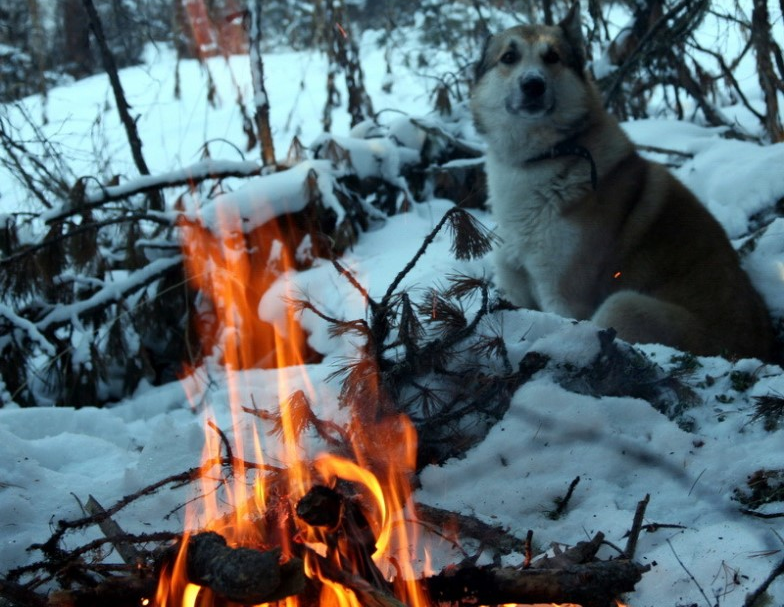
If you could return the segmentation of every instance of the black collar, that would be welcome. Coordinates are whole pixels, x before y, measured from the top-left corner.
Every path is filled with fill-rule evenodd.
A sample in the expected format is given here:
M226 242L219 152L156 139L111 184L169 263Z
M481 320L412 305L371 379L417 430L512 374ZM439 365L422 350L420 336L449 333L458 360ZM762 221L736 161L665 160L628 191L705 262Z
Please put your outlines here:
M590 163L592 188L595 191L598 185L598 176L596 164L589 150L585 147L575 143L571 140L565 140L554 145L551 149L540 155L526 160L526 164L566 156L578 156L586 160Z

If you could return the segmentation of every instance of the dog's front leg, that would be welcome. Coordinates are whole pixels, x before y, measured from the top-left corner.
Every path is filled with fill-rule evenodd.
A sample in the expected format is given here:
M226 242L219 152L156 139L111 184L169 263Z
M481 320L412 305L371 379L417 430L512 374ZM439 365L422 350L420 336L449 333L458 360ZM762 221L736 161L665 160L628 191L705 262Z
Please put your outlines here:
M540 309L539 302L536 301L532 288L531 277L523 265L509 263L508 256L504 255L502 249L495 249L495 279L502 296L518 307L530 309Z

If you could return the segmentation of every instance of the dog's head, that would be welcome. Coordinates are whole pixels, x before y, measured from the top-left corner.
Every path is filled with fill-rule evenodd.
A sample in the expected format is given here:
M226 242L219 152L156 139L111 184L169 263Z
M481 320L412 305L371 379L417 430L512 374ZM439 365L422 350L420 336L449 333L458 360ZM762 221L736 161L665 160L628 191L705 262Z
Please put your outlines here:
M548 127L564 133L584 119L591 105L592 87L585 76L585 58L579 4L575 3L566 18L556 26L522 25L507 30L488 39L476 71L476 80L472 96L472 108L478 129L491 139L495 136L522 136L535 129L539 131Z

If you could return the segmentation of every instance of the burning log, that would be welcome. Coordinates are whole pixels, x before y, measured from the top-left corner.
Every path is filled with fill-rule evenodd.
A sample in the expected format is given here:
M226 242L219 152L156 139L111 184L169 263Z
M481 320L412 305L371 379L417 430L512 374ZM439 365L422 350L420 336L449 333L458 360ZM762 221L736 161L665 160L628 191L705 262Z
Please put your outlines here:
M586 607L607 607L615 604L613 600L625 592L632 592L647 568L625 559L524 569L497 566L447 568L439 574L419 580L432 604L443 602L467 602L471 604L491 604L578 603ZM281 565L279 548L264 552L247 548L229 548L221 536L211 531L194 536L189 542L187 571L190 582L208 587L219 596L245 604L269 602L300 594L306 589L302 561L296 558ZM385 581L381 587L344 567L305 548L307 553L325 577L354 591L362 600L362 604L378 607L405 607L392 595ZM591 542L584 542L578 552L590 551L603 536L598 534Z
M327 557L336 557L343 570L352 571L378 589L389 590L389 586L380 571L371 558L376 549L376 539L366 517L357 503L345 497L334 489L321 485L316 485L297 503L296 512L301 519L312 526L322 528L325 534L324 541L327 547Z
M187 574L190 582L210 588L215 594L228 600L246 604L256 604L270 602L298 594L304 590L305 580L303 565L301 560L293 558L281 564L281 548L263 551L242 547L230 548L222 536L213 532L202 532L189 539L187 553Z

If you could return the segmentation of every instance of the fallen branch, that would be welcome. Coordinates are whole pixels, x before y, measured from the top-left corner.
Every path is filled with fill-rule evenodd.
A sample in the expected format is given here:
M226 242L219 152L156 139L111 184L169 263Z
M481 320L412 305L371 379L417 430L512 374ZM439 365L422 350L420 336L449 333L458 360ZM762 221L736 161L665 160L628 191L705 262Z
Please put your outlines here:
M759 587L747 595L743 607L757 607L757 602L767 590L771 583L778 577L784 574L784 560L781 560Z
M520 551L523 541L512 534L501 526L488 524L474 517L450 511L424 504L416 504L416 510L419 521L425 525L440 530L448 529L450 526L454 526L461 537L472 538L504 555Z
M644 517L651 496L647 493L646 496L638 503L632 525L624 552L624 556L628 559L633 559L641 530Z
M188 186L192 187L209 179L218 180L234 177L252 177L260 174L262 168L258 163L249 161L218 161L207 159L181 169L155 175L146 175L135 178L123 184L114 186L100 186L85 192L82 197L59 209L45 214L46 223L49 224L103 205L110 202L127 199L135 195L157 191L161 189Z
M445 572L425 580L431 600L448 602L470 600L472 604L494 604L577 603L585 607L605 607L615 604L614 599L624 593L633 591L647 569L625 559L576 565L562 569L526 569L485 567L477 568L472 567Z
M121 528L119 524L110 517L106 515L106 511L94 497L90 495L85 505L85 509L90 516L101 515L101 520L97 523L102 532L113 545L125 563L132 565L137 564L142 562L142 555L133 544L116 539L123 536L127 536L126 532Z

